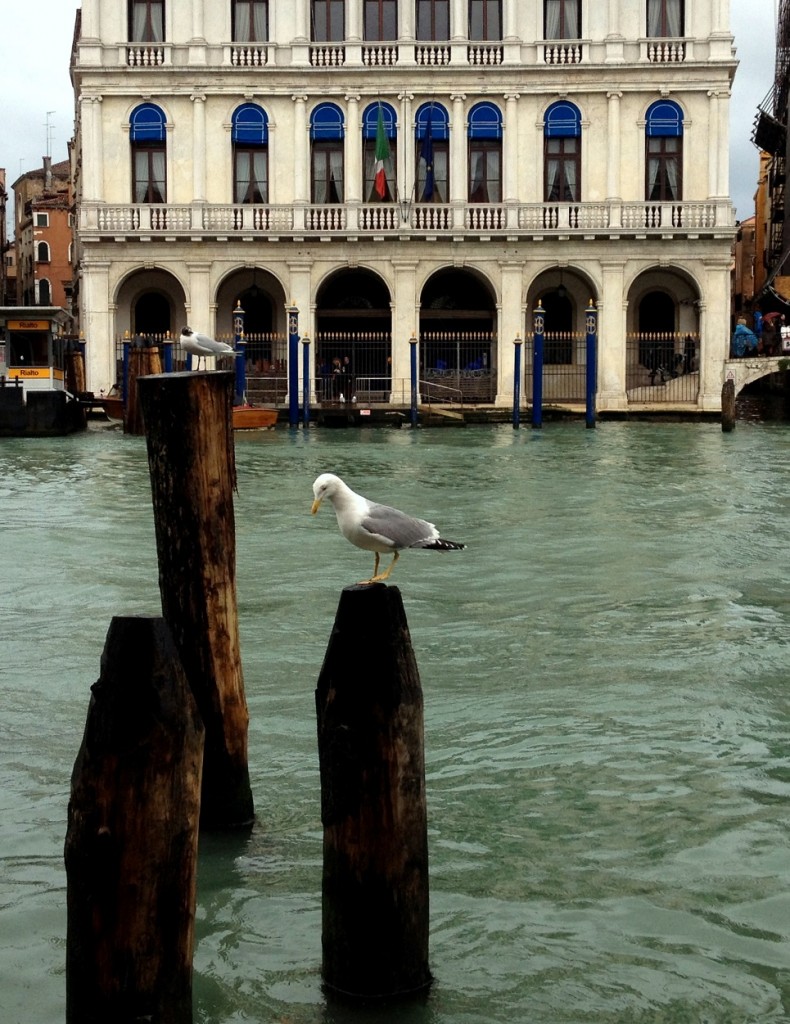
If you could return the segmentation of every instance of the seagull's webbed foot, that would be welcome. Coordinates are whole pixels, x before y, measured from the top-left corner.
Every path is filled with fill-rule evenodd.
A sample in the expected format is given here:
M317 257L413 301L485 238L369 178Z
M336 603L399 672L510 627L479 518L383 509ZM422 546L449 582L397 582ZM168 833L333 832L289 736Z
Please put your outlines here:
M379 562L379 557L377 553L376 558L376 564L374 570L374 576L366 582L371 583L382 582L388 579L396 562L400 556L397 550L393 552L393 558L391 563L383 573L379 574L378 572Z

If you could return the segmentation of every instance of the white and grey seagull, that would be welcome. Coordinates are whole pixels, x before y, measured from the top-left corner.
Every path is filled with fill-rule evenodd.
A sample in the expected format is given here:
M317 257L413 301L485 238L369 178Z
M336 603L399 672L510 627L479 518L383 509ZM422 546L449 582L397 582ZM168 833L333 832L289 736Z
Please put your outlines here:
M323 473L315 480L313 486L314 500L312 504L312 515L317 512L323 499L327 498L333 505L340 531L346 539L359 548L376 553L373 577L361 583L382 582L388 578L398 558L400 550L412 548L444 551L464 549L467 545L441 538L435 524L408 515L394 508L373 502L355 492L333 473ZM379 573L380 554L393 553L393 560L384 572Z
M219 342L204 334L193 331L188 325L181 330L181 346L184 351L197 357L197 368L199 368L200 359L204 359L204 369L206 357L235 354L233 347L223 342Z

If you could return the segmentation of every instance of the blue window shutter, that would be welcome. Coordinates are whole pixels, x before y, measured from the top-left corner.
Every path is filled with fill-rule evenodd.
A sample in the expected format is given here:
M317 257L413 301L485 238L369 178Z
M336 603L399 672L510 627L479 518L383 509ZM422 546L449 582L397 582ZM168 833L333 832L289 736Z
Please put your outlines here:
M164 142L166 137L166 119L163 111L157 106L153 104L142 104L133 111L130 118L130 137L133 142L146 141L153 141Z
M546 138L559 137L581 137L581 113L574 104L564 101L560 101L553 104L547 109L544 120L544 134Z
M344 138L344 121L343 114L339 107L332 103L323 103L314 109L311 116L310 129L311 140L335 140Z
M234 111L232 121L232 141L237 142L262 145L268 143L268 119L264 110L255 104L245 104Z
M651 137L680 137L683 133L683 113L678 104L667 100L662 100L654 103L648 108L646 119L646 134Z

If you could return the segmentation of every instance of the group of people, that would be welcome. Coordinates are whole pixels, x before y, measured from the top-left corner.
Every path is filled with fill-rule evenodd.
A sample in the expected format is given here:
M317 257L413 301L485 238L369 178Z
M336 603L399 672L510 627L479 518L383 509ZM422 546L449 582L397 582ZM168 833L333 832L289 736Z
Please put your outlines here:
M328 366L324 361L319 369L319 374L324 382L324 400L344 402L349 399L355 401L353 376L351 370L351 359L347 354L342 359L338 356L334 357Z
M748 328L746 317L739 317L731 341L731 358L746 358L758 356L775 356L790 351L790 327L783 313L771 313L763 315L758 308L753 313L753 329Z

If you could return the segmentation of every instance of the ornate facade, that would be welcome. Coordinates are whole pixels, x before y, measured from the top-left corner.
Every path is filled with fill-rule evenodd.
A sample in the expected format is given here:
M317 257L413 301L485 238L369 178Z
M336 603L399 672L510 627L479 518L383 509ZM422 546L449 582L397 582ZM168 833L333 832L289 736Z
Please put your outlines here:
M343 0L191 0L83 0L73 56L77 132L74 146L81 323L87 341L89 388L106 390L116 381L116 339L127 333L178 333L184 324L219 337L233 332L233 310L242 304L248 334L267 338L266 369L282 366L288 307L298 308L300 333L311 338L312 371L317 381L334 357L351 358L357 378L384 400L397 401L408 378L412 338L419 344L421 374L455 389L475 375L467 400L507 404L513 399L514 341L529 338L539 304L556 347L546 358L546 398L578 400L570 376L585 361L585 310L591 300L598 310L598 410L616 412L646 407L657 401L701 411L718 409L729 333L730 252L734 229L728 162L729 89L735 69L728 0Z

